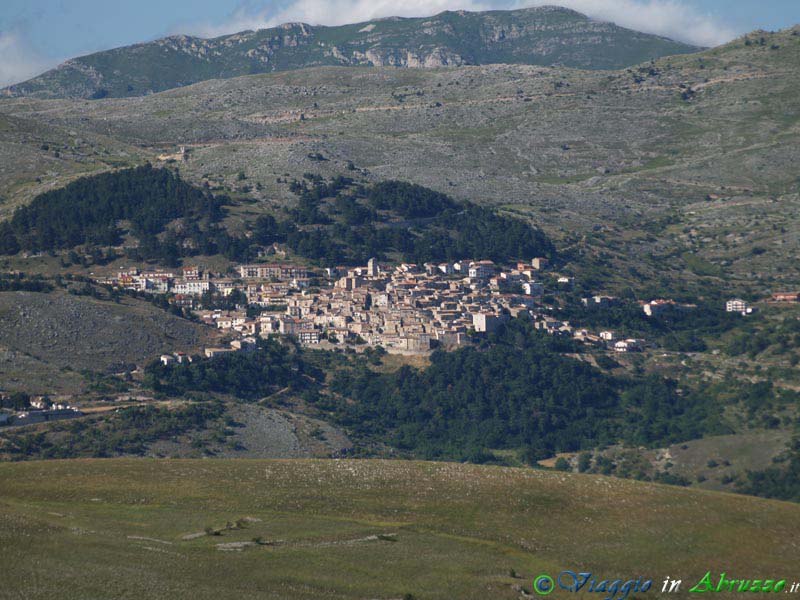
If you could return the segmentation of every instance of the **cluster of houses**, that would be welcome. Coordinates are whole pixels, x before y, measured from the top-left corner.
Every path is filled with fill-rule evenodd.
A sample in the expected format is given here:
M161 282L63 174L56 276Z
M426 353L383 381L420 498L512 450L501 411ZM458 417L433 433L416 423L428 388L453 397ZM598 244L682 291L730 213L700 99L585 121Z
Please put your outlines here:
M78 408L66 403L51 403L47 398L42 396L29 399L29 406L22 410L11 412L0 411L0 426L20 426L39 423L66 419L70 419L83 416L83 414Z
M178 272L158 271L141 271L136 268L120 271L115 277L96 280L100 283L134 291L155 294L172 294L177 303L192 306L198 298L213 291L228 297L235 289L246 293L248 304L264 304L283 298L290 290L305 289L310 285L308 268L289 265L243 265L238 268L239 277L226 277L220 274L215 276L196 267L185 267ZM242 280L258 283L242 284Z
M502 267L488 260L399 265L388 269L372 258L364 267L332 268L317 272L297 265L261 264L239 265L236 270L238 277L213 276L194 267L185 268L180 273L124 271L104 283L151 293L172 293L174 301L192 306L201 295L211 291L227 297L237 289L246 300L246 306L259 307L258 314L249 316L244 304L237 310L197 310L196 315L206 324L233 334L235 339L226 346L204 349L205 356L211 357L230 352L248 352L255 349L257 338L276 334L293 336L303 345L333 344L343 342L380 346L392 353L425 353L436 347L451 348L470 343L473 333L491 333L508 319L521 316L532 319L536 328L553 335L571 336L584 342L622 352L638 351L646 347L643 339L617 339L612 331L590 332L585 329L575 329L569 322L554 317L552 309L542 303L546 285L569 290L574 284L573 278L549 272L548 259L535 258L509 267ZM608 295L583 299L585 305L600 308L612 305L616 300ZM160 359L165 365L192 360L186 354L163 354ZM671 302L658 300L648 304L653 315Z

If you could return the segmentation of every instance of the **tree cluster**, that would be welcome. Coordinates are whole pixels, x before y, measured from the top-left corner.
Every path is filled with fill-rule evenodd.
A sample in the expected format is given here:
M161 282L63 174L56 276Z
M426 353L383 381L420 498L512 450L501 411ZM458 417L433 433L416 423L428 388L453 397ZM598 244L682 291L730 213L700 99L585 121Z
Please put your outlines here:
M10 220L2 225L0 236L4 241L0 251L10 254L21 249L35 251L48 251L73 248L80 245L101 246L114 246L122 243L120 222L127 222L131 233L139 239L141 252L148 257L172 250L177 253L178 239L172 240L170 250L164 250L156 237L174 219L189 218L193 223L218 221L222 215L222 206L225 201L182 181L178 175L166 169L156 169L149 165L82 178L62 188L40 194L28 205L17 209Z

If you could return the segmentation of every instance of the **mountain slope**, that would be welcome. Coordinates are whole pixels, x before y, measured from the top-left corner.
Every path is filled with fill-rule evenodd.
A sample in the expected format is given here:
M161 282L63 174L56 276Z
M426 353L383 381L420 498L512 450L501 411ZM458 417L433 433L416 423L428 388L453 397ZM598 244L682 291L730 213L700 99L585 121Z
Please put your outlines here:
M212 39L177 36L76 58L36 78L4 90L5 95L17 96L97 98L135 96L183 86L204 80L328 65L367 66L429 67L502 63L563 66L590 69L609 69L620 68L663 56L697 51L693 46L595 21L577 12L557 7L542 7L515 11L469 12L445 12L430 18L393 18L336 27L312 26L301 23L285 24L275 28L244 32Z
M639 283L642 273L692 281L704 270L767 292L798 287L800 275L795 257L800 243L800 186L794 166L800 156L800 26L776 33L754 32L720 47L615 72L498 65L435 69L404 69L323 67L203 82L143 98L124 98L99 101L10 98L0 100L0 110L7 118L55 131L73 132L83 138L106 140L150 158L186 143L189 152L180 165L182 176L197 185L207 181L226 193L249 185L254 202L233 211L232 222L241 222L251 211L296 206L297 199L281 180L310 172L329 177L348 172L351 163L372 181L399 179L424 185L460 199L497 205L534 219L553 239L571 239L603 222L605 233L591 236L620 262L593 277L599 283L621 275ZM64 165L39 149L49 136L16 134L15 153L31 157L29 166L13 180L0 176L0 215L29 200L55 179L64 180ZM39 184L32 179L37 169L48 174ZM675 223L665 230L664 216Z
M592 571L597 579L652 579L654 594L667 574L683 580L680 597L709 570L733 578L796 579L796 540L800 530L800 505L594 476L456 464L356 460L137 460L114 459L0 464L0 544L7 575L2 586L8 597L58 598L117 597L123 590L132 597L181 599L334 598L518 599L540 572L555 577L563 570Z

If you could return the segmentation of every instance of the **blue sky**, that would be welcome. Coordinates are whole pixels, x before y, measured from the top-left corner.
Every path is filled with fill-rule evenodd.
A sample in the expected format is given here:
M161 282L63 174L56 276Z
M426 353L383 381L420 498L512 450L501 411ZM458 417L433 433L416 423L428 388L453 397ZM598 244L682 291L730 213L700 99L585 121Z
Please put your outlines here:
M778 29L800 23L800 0L420 0L206 0L145 0L110 2L106 0L1 0L0 5L0 85L20 81L74 56L178 33L211 36L298 20L319 24L337 24L393 15L423 16L449 9L483 10L493 8L514 8L539 4L559 4L573 8L599 19L613 21L621 25L703 45L715 45L752 29Z

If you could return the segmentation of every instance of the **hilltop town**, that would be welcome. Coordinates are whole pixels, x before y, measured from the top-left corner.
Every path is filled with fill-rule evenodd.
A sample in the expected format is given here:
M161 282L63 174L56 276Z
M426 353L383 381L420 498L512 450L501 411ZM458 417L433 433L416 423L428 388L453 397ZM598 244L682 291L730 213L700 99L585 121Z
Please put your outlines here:
M359 347L380 347L393 354L424 354L436 349L452 349L471 344L475 334L491 333L510 318L532 318L535 328L553 335L568 336L589 345L615 352L637 352L647 348L647 340L639 338L619 338L613 330L592 331L558 316L559 306L554 297L573 288L575 278L552 271L546 258L536 258L507 267L488 260L464 260L440 263L382 265L372 258L365 267L315 269L287 264L245 264L234 267L235 275L213 275L196 267L185 267L178 272L121 270L116 276L97 279L97 283L141 293L169 295L171 303L190 310L201 322L236 336L227 347L204 347L204 355L209 358L234 351L250 351L256 348L256 338L274 335L292 336L302 345L329 349L344 343ZM658 317L667 310L690 311L698 307L668 299L638 302L646 317ZM597 295L580 299L585 308L604 309L620 303L614 296ZM738 298L727 301L723 310L745 316L753 313L751 304ZM184 350L160 357L165 364L192 359ZM779 292L770 299L774 302L796 302L799 295ZM226 298L229 309L212 307Z
M643 349L646 341L638 339L617 340L612 330L592 333L553 316L555 306L544 301L547 291L568 290L574 285L574 279L551 271L546 258L535 258L506 268L488 260L382 266L372 258L365 267L329 268L318 271L299 266L268 264L249 264L236 267L237 277L215 277L192 266L177 273L128 269L111 278L98 279L98 283L149 294L171 294L173 303L193 310L202 323L239 335L229 348L204 348L207 358L231 351L254 348L255 336L292 335L303 345L330 345L348 342L357 345L382 347L390 353L408 354L426 353L435 348L451 349L471 343L472 335L493 332L506 320L520 316L533 319L536 328L555 335L573 336L585 342L625 352ZM222 298L238 297L242 301L232 310L206 308L215 295ZM587 304L610 305L617 300L610 296L597 296L583 300ZM180 353L161 357L165 364L185 357ZM652 310L668 305L667 301L652 303Z

